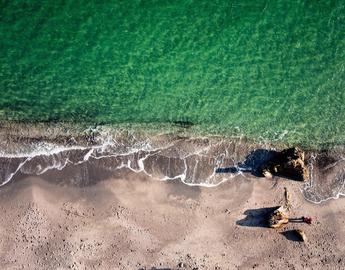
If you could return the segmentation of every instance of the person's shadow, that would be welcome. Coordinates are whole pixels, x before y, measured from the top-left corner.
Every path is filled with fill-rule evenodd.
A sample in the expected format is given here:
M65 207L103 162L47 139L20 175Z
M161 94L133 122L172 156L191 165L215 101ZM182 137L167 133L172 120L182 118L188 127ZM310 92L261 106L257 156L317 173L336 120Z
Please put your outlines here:
M262 172L261 174L260 168L269 161L274 159L277 155L279 152L271 150L263 149L258 149L254 151L253 151L248 155L246 157L244 161L237 164L237 166L218 168L216 169L216 173L230 173L245 172L249 172L253 175L255 176L262 177Z
M268 224L268 219L270 214L275 210L279 208L279 206L275 206L277 207L269 207L254 209L249 209L244 212L245 218L240 220L236 221L236 224L240 226L253 227L269 227Z

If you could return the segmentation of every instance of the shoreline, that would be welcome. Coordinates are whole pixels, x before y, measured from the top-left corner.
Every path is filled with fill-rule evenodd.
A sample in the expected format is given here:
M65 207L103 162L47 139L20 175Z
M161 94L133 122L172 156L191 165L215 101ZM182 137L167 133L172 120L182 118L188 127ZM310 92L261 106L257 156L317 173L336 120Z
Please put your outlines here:
M170 133L161 133L153 130L117 129L104 126L85 129L85 126L68 126L60 124L47 125L43 123L33 125L29 124L11 123L11 125L2 124L0 131L0 162L3 166L0 171L1 185L8 183L18 173L24 173L30 175L39 175L49 170L62 170L70 165L76 166L83 164L106 169L111 172L125 168L137 173L144 172L147 176L164 181L178 179L185 184L192 186L214 187L244 174L239 169L240 164L245 163L249 166L255 166L254 162L264 159L273 150L280 151L289 146L281 144L263 143L251 141L245 138L228 138L219 136L209 137L196 136L192 137L180 132ZM307 200L317 203L345 196L345 152L339 147L333 149L318 151L304 149L311 179L301 185L301 190ZM217 173L218 169L232 169L236 170L229 173ZM82 181L88 183L89 179L82 179L78 185L83 185Z
M250 142L244 138L230 139L217 137L188 137L175 134L133 133L123 130L115 134L103 133L93 133L72 140L76 127L63 134L60 128L46 132L44 124L36 133L30 133L33 129L13 129L1 147L12 148L12 154L22 151L23 155L0 157L1 177L12 174L7 184L0 187L0 206L3 214L0 220L0 232L3 239L0 243L1 260L0 265L2 269L22 268L49 269L175 269L275 269L280 268L303 269L341 269L345 267L344 252L345 226L343 198L322 200L337 193L345 194L345 162L340 151L306 152L311 179L307 182L295 181L279 177L268 179L243 171L215 174L215 168L237 168L243 163L254 164L255 160L264 158L271 149L280 150L285 148ZM290 217L312 216L313 224L289 223L285 228L278 230L267 228L263 218L268 209L282 204L284 187L288 189L291 195ZM303 229L308 238L307 242L300 242L293 233L294 229ZM28 157L27 150L37 154ZM40 131L50 136L39 137ZM7 133L1 128L0 137Z

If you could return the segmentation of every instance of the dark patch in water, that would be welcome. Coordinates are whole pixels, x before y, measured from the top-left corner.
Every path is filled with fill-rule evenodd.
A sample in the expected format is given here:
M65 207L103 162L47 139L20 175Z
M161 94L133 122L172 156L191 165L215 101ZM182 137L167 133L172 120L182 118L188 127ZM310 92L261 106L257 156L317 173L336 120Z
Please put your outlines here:
M317 156L316 160L316 164L319 169L322 170L326 169L331 165L335 163L339 160L339 158L335 156L331 156L329 152L325 151L323 151Z
M240 171L243 172L249 172L258 177L262 177L262 173L260 172L260 168L270 160L274 158L278 152L274 151L265 149L258 149L253 151L248 155L246 156L244 161L237 164L237 166L218 168L216 169L216 173L235 173Z
M179 126L183 128L189 128L195 125L193 122L186 120L181 120L177 121L173 121L173 124L177 126Z

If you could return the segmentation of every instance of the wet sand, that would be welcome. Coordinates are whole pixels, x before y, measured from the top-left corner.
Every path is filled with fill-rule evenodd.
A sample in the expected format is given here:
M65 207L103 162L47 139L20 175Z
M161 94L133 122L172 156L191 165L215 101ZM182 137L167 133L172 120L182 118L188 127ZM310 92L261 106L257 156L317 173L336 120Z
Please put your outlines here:
M269 180L250 176L238 177L213 188L191 187L176 181L161 182L153 180L142 174L135 174L126 169L119 174L110 176L101 181L82 187L67 183L60 183L54 179L54 174L45 174L40 177L19 176L0 189L0 205L2 214L0 218L0 269L254 269L345 269L345 199L331 200L320 205L309 203L304 200L300 191L301 183L283 179ZM291 193L292 206L291 217L299 217L305 215L313 216L313 225L294 223L279 231L263 227L262 214L266 209L283 203L283 187L288 187ZM289 230L303 228L308 238L308 243L299 242Z

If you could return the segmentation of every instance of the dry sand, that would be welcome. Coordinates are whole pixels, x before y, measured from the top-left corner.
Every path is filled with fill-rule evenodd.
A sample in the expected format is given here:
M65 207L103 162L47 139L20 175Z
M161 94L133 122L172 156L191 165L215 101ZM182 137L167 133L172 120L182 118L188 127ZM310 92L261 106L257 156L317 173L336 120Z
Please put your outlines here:
M177 181L161 182L150 179L143 175L126 172L120 176L113 176L86 187L77 187L70 184L57 184L52 175L37 177L19 177L0 189L0 204L1 208L0 225L0 269L7 269L254 269L345 269L345 199L329 201L321 205L312 204L305 201L299 190L301 183L282 179L275 180L247 177L233 179L214 188L189 187ZM265 207L271 207L281 204L283 200L283 189L285 185L291 191L293 208L290 216L299 217L307 214L315 218L312 225L294 223L279 231L264 227L261 217ZM307 243L297 241L290 229L303 228L308 238Z

